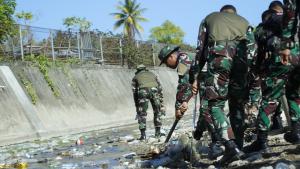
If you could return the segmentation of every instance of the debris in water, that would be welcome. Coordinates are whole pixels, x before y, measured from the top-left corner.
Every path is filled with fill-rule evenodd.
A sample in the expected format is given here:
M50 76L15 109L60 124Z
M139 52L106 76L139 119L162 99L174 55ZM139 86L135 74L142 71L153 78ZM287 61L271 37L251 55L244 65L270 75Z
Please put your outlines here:
M125 154L121 156L127 159L132 159L135 155L136 157L136 153L134 152L130 152L132 153Z
M121 137L119 138L119 142L125 142L125 143L134 141L136 139L131 135L126 135L128 136Z
M76 141L76 145L83 145L83 143L84 143L82 138L80 138Z

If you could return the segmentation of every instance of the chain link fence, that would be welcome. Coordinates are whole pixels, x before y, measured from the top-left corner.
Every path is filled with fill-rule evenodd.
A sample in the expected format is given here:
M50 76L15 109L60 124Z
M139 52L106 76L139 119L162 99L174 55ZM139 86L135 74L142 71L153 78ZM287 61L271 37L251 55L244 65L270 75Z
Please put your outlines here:
M94 31L88 32L82 32L66 31L21 25L17 25L17 33L12 37L8 37L8 40L4 43L0 45L0 54L5 57L12 57L15 59L19 59L23 60L28 55L44 55L54 60L58 59L77 58L81 60L93 60L98 63L110 65L125 65L132 66L138 64L144 64L147 66L155 66L159 64L158 53L165 44L156 43L147 41L140 41L136 40L129 45L128 41L120 37L103 35L103 33Z

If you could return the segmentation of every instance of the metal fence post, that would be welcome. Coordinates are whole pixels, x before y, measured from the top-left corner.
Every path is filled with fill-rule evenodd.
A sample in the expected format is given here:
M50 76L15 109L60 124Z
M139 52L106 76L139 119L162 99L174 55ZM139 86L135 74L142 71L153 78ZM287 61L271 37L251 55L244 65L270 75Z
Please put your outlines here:
M121 66L124 66L123 56L122 45L122 39L119 39L119 44L120 56Z
M8 41L8 43L7 41L8 45L11 45L12 49L12 54L14 58L16 58L15 51L14 43L13 42L13 38L9 36L7 37Z
M99 41L100 45L100 49L101 59L102 65L104 62L103 50L102 43L102 36L100 35Z
M155 51L155 42L152 42L152 46L151 44L152 48L152 56L153 62L153 66L156 66L156 59L154 49Z
M20 40L20 44L21 56L22 62L24 60L24 56L23 45L22 30L21 25L19 25L19 34L20 38L19 36Z
M77 32L77 40L78 52L78 56L80 60L81 58L81 54L80 41L80 34L81 33Z
M50 34L51 44L52 56L53 62L55 60L55 56L54 47L54 43L53 34L52 30L50 30Z

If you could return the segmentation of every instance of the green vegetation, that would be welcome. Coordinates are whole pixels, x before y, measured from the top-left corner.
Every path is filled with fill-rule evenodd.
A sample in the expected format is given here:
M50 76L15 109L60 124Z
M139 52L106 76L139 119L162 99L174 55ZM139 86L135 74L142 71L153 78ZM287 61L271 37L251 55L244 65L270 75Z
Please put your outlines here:
M27 92L30 97L33 104L35 105L37 103L38 97L36 93L36 91L33 86L31 82L27 79L23 73L18 73L19 79L20 77L21 82L25 88Z
M83 32L85 32L89 30L92 24L92 23L85 18L83 18L72 16L74 17L68 17L63 20L63 25L65 25L69 30L71 29L75 29L79 30Z
M15 15L17 19L18 19L21 24L28 25L28 24L33 18L33 14L31 12L27 12L21 11L23 12L16 13Z
M62 70L67 79L73 90L76 95L78 95L78 94L80 91L79 87L77 86L76 81L72 76L70 73L69 68L68 70L68 66L64 66L66 65L62 66Z
M48 84L48 85L53 93L55 95L53 96L59 97L60 94L58 89L55 86L53 82L50 78L49 76L49 72L48 68L50 65L48 61L48 58L44 56L39 56L36 58L39 64L38 63L38 67L42 74L43 74L44 78Z
M50 77L49 74L49 69L48 69L51 65L46 56L39 56L35 57L34 55L28 55L30 56L26 56L25 59L27 61L33 61L31 62L36 63L40 71L43 75L48 85L53 93L55 97L59 97L60 96L60 92L59 91L54 84L54 83Z
M136 43L127 38L125 38L123 43L124 45L122 49L123 49L123 58L126 62L127 61L128 68L135 68L137 65L142 64L143 64L149 67L150 66L154 66L153 59L153 53L152 44L150 43Z
M151 39L156 41L160 43L173 44L178 45L183 43L183 39L185 34L179 26L174 25L171 21L167 20L160 26L156 27L155 27L150 30L151 33L150 38Z
M114 25L115 29L120 28L118 27L124 26L123 31L124 29L123 33L130 39L134 39L136 33L137 34L140 36L140 32L144 31L143 30L143 29L139 23L140 22L144 22L149 20L145 18L142 15L142 13L146 10L145 8L141 8L139 3L136 2L136 0L125 0L123 4L121 1L117 7L117 9L120 11L116 13L112 13L112 14L115 18L117 20L115 24Z
M13 34L14 34L14 29L15 31L13 16L15 10L16 4L15 0L0 0L0 43L4 41L7 37Z

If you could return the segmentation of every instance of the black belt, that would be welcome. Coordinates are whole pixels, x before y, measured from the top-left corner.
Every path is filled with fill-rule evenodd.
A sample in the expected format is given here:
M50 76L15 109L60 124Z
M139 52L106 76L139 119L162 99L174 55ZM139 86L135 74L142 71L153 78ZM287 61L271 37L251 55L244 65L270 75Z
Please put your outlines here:
M226 41L228 40L223 40L221 41L210 41L208 44L208 46L213 47L211 46L216 46L220 45L225 46L236 46L238 42L239 41L233 40L228 41L230 40Z

